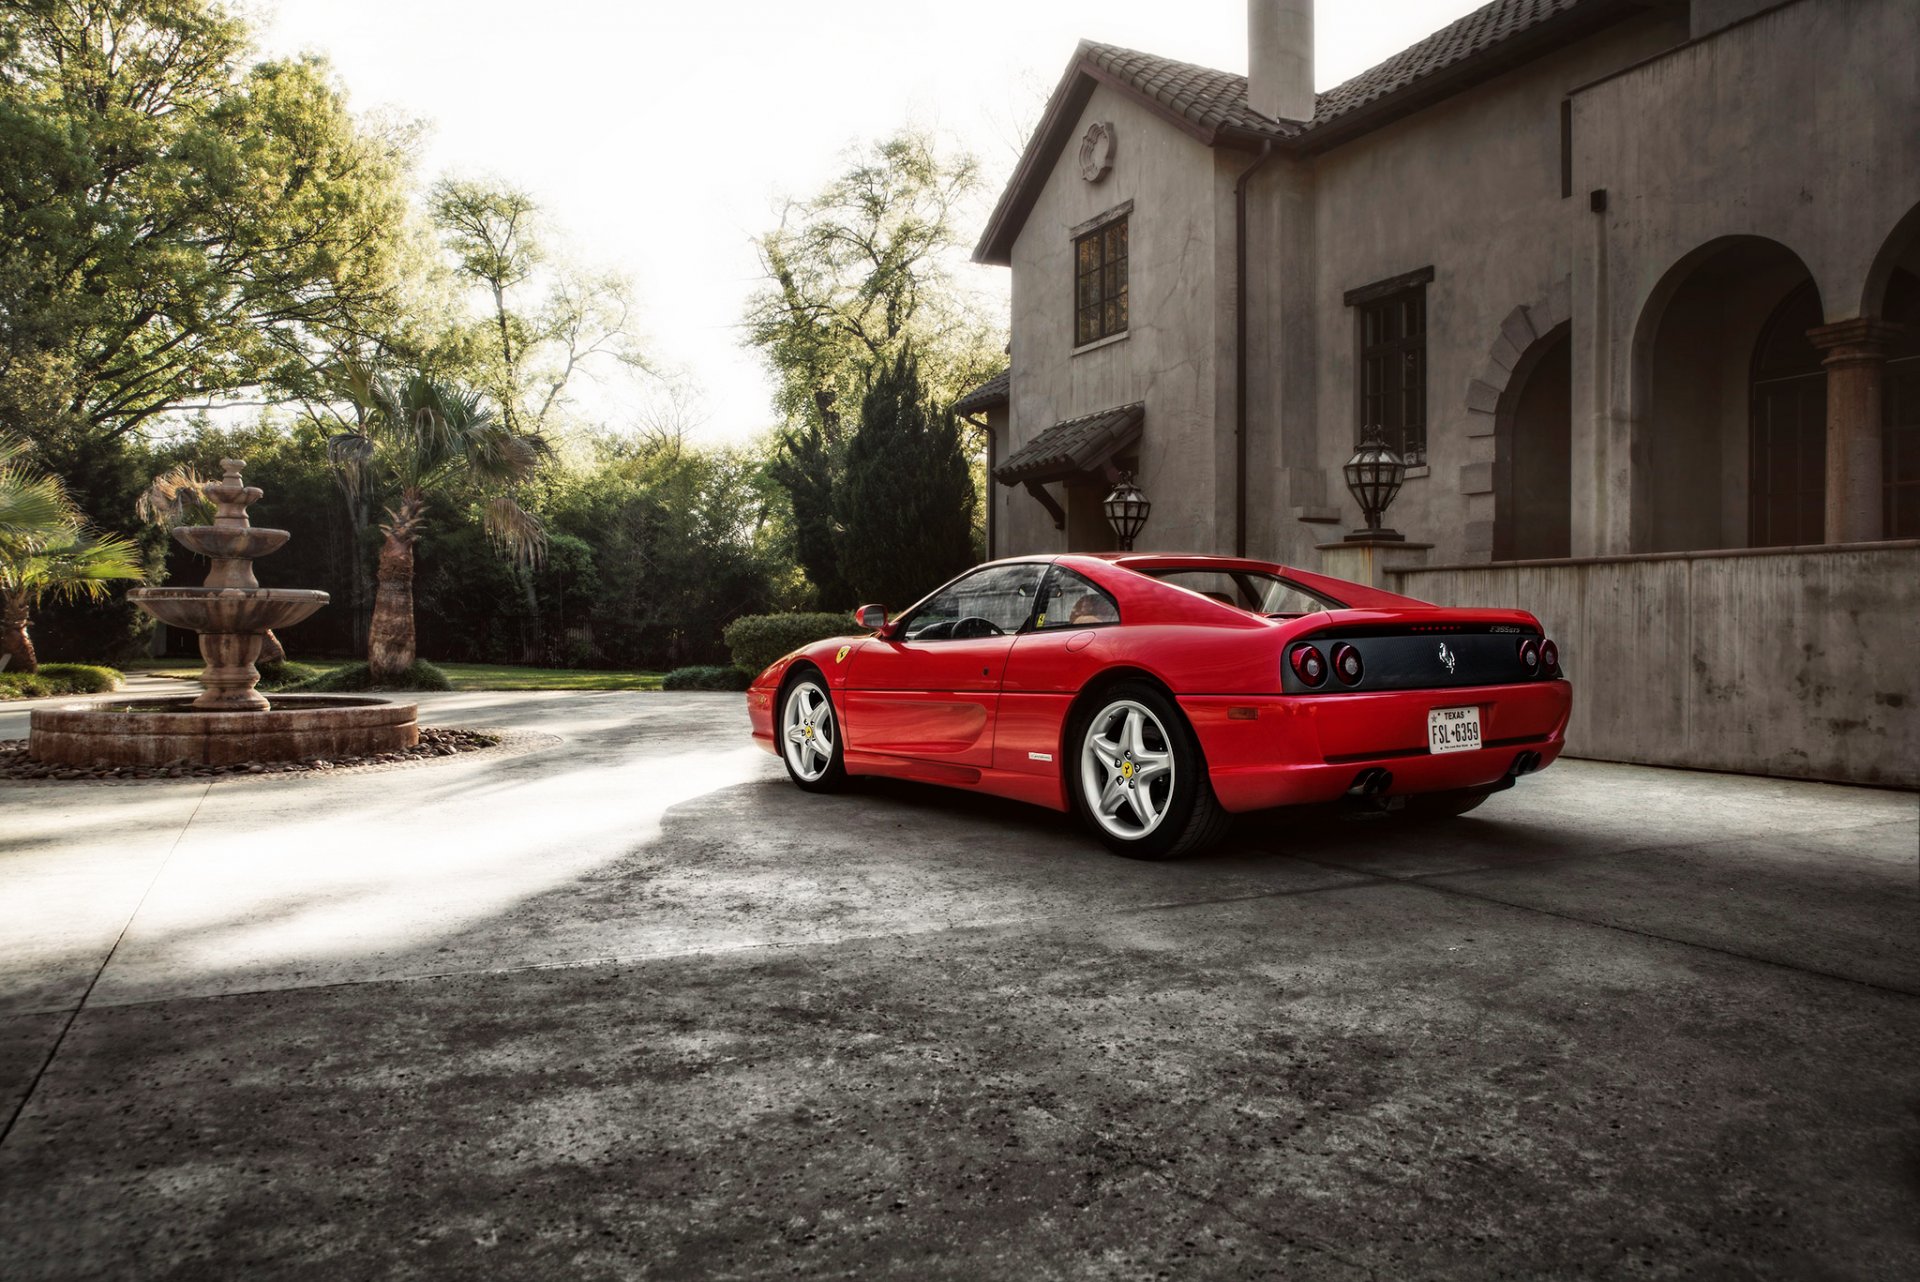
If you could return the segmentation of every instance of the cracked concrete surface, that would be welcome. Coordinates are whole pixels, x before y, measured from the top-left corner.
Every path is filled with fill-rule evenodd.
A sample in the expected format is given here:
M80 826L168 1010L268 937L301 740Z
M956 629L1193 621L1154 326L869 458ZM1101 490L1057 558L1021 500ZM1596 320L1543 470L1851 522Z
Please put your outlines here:
M1209 858L1162 866L1112 859L1059 815L898 783L827 799L800 794L746 738L737 695L429 695L423 719L558 734L555 750L351 776L0 789L0 1270L8 1277L762 1277L1913 1276L1920 1273L1920 835L1911 794L1567 761L1462 819L1426 827L1332 815L1257 815Z

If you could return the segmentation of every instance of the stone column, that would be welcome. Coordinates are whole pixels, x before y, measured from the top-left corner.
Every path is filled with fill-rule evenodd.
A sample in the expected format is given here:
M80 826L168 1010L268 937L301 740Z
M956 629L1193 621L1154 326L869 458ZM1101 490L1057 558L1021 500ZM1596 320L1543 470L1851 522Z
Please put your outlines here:
M1884 538L1882 474L1883 446L1883 376L1889 343L1897 328L1875 318L1857 318L1810 329L1807 337L1826 354L1823 363L1827 372L1827 427L1825 505L1825 542L1832 544L1872 541Z

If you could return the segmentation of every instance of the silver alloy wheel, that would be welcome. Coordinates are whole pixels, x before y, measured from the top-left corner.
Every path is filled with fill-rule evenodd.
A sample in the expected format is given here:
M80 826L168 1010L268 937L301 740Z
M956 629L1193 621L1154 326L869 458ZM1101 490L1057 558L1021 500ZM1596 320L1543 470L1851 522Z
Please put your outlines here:
M782 718L785 757L796 775L810 783L819 780L832 765L836 731L831 704L824 690L815 682L809 680L798 683L788 692Z
M1083 735L1080 764L1083 793L1096 821L1108 833L1127 842L1144 838L1160 827L1170 807L1176 780L1171 737L1153 710L1133 700L1117 700L1103 707L1090 721Z

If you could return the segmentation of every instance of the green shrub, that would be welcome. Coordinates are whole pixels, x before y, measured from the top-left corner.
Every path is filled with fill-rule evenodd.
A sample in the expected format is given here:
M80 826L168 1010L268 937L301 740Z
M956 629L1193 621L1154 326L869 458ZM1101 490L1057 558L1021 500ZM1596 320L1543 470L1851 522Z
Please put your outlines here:
M41 664L36 675L63 686L57 693L105 693L119 689L125 679L119 670L106 666L56 662Z
M449 678L439 669L426 661L416 661L397 681L375 684L367 663L357 663L322 673L298 684L281 688L286 693L346 693L375 690L416 691L448 691L453 688Z
M50 696L59 693L50 682L36 674L29 674L22 672L0 672L0 699L24 699Z
M706 691L741 691L746 689L753 675L733 666L702 665L677 668L667 673L663 679L661 688L668 691L683 690Z
M290 660L281 660L274 662L264 662L256 665L260 676L258 688L267 691L286 690L318 678L327 670L313 665Z
M114 669L102 666L65 663L41 664L36 673L0 671L0 700L23 699L109 692L119 688L123 680L122 674Z
M785 614L741 616L725 629L724 638L736 666L752 676L783 656L812 642L832 637L858 634L857 626L847 613L792 613Z

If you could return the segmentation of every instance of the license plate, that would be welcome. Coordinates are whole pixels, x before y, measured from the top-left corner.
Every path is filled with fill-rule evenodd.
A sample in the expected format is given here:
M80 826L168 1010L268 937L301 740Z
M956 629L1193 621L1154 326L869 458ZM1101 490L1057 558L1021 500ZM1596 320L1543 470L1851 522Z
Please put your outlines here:
M1429 750L1436 754L1473 750L1481 747L1480 711L1477 706L1431 709L1429 713Z

